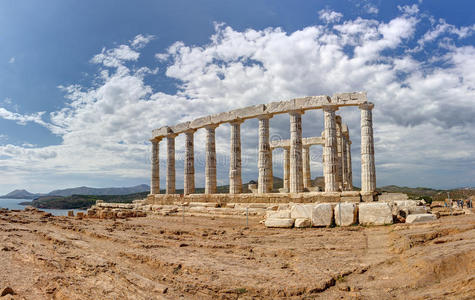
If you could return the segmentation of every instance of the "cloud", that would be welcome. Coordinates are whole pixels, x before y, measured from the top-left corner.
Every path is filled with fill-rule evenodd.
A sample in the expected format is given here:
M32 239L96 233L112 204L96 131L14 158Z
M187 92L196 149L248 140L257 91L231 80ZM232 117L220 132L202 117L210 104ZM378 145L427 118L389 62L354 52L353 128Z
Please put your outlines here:
M341 13L327 9L323 9L318 12L319 16L319 20L320 19L327 23L332 23L337 22L344 16Z
M8 63L12 64L15 63L15 59L16 61L15 57L11 57L8 62Z
M224 24L216 24L215 32L205 44L189 45L177 40L165 50L157 49L157 59L168 60L166 68L160 69L153 65L140 66L140 37L113 48L104 48L90 61L98 67L95 79L90 85L73 84L59 87L65 94L66 102L62 109L48 113L22 114L0 108L0 117L22 124L33 123L42 125L63 139L60 144L44 147L0 145L0 157L7 157L1 165L12 173L12 178L25 178L33 174L51 173L72 176L86 175L90 178L122 178L148 181L150 165L150 146L148 141L152 129L191 120L195 118L250 105L309 95L332 94L336 92L366 90L370 99L375 103L374 116L378 184L418 184L432 186L449 185L447 175L461 172L460 185L469 185L475 162L474 104L475 92L475 46L454 43L449 47L439 47L436 52L429 51L424 59L409 50L421 37L416 34L424 24L413 7L402 9L402 14L386 22L361 17L338 24L330 23L342 17L329 11L326 25L308 26L290 33L278 28L236 30ZM242 125L243 161L243 180L256 179L257 120L248 120ZM338 112L348 124L353 142L353 162L355 185L359 179L359 109L342 108ZM219 182L226 185L228 178L229 126L221 124L216 131ZM308 111L303 116L303 135L319 136L323 128L322 111ZM195 132L195 149L197 186L204 183L204 131ZM289 139L289 119L285 114L271 118L271 135ZM146 79L165 76L176 81L178 92L171 94L156 90ZM177 186L182 185L184 136L177 136ZM314 146L313 151L317 160L312 162L312 176L321 175L320 149ZM276 176L282 176L281 159L276 151L274 158ZM165 145L161 142L161 174L165 174ZM443 36L439 35L432 40L436 41Z
M407 15L414 15L418 13L419 11L418 5L417 4L413 4L412 6L407 5L401 6L397 6L400 11Z
M364 8L365 8L367 13L370 14L378 14L379 10L375 5L371 4L366 4Z
M151 35L144 35L140 34L136 36L135 37L131 42L131 46L136 49L140 49L146 46L149 42L155 38L155 36Z

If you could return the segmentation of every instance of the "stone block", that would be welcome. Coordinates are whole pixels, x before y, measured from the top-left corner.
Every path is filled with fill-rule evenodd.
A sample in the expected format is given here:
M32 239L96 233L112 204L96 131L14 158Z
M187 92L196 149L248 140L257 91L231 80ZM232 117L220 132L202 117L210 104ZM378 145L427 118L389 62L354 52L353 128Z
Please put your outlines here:
M393 224L393 217L391 208L388 203L359 203L359 223L363 225L378 225Z
M306 218L297 218L299 219L295 219L295 227L298 228L304 228L311 227L312 224L310 219Z
M291 218L291 214L290 210L279 210L277 211L266 211L266 214L267 218L278 219L287 219Z
M407 208L408 210L408 214L424 214L428 213L428 208L424 206L411 206Z
M294 219L290 219L268 219L265 221L265 225L266 227L275 228L291 228L294 224Z
M331 204L329 203L321 203L314 206L312 213L312 225L317 227L320 226L331 226L333 219L333 209Z
M406 217L406 223L411 223L426 222L433 221L437 220L437 216L432 214L413 214Z
M335 206L334 211L335 221L336 225L341 226L349 226L357 223L357 205L354 203L350 203L344 202L346 203L337 203ZM340 218L341 216L341 224L340 222ZM341 211L341 215L340 216L340 211Z
M292 206L290 211L291 213L291 218L295 219L300 218L306 218L311 219L312 217L312 212L314 205L315 204L298 204L293 206Z

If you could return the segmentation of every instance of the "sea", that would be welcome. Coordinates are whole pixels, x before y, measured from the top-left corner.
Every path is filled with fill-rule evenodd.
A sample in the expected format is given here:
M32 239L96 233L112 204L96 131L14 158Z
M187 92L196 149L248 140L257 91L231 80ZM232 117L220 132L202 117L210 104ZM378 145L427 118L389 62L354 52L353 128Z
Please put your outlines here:
M4 199L0 199L0 208L6 208L10 210L22 210L26 207L24 205L20 205L19 203L28 201L29 202L33 200L29 199L10 199L6 198ZM40 209L40 210L51 213L52 215L57 216L67 216L68 211L69 211L73 210L75 214L78 212L86 212L85 210L75 209Z

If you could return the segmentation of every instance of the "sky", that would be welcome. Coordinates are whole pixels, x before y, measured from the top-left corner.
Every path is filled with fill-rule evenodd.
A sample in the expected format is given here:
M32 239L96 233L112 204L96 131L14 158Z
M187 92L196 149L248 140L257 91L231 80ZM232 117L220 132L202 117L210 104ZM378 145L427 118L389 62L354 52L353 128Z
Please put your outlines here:
M314 95L331 95L342 92L365 91L375 106L373 111L377 186L392 184L415 187L449 188L475 185L475 2L469 0L369 1L306 1L140 0L131 1L113 0L92 1L54 0L0 0L0 194L24 188L32 192L48 192L54 189L82 186L101 187L128 186L150 182L151 129L245 106ZM242 126L243 162L243 182L257 179L258 120L247 120ZM360 111L354 107L345 107L337 112L348 125L352 142L353 185L360 187ZM218 159L218 184L228 184L229 160L229 124L223 124L216 129L216 143ZM306 111L302 118L304 137L319 136L323 129L323 111ZM195 167L197 187L204 185L204 129L195 133ZM271 139L289 139L289 116L277 115L270 120ZM183 187L184 135L176 138L176 156L177 188ZM321 145L311 147L311 177L322 176ZM161 188L165 187L166 161L166 141L160 143ZM276 150L273 156L275 176L282 177L282 153Z

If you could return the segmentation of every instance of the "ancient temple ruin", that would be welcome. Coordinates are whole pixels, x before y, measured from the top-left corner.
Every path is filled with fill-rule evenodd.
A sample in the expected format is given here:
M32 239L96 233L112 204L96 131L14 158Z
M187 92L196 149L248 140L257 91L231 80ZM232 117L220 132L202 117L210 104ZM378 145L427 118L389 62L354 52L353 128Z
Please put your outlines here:
M372 118L373 103L368 102L365 92L338 93L332 96L312 96L277 102L256 105L204 117L172 126L166 126L153 130L152 143L152 169L151 192L146 201L152 203L166 203L186 199L186 201L215 202L293 202L349 201L354 202L375 200L376 183ZM241 148L240 127L243 122L256 117L259 121L258 181L256 193L243 193L241 173ZM347 106L357 106L361 113L361 191L352 191L351 142L348 128L336 114L339 109ZM215 129L223 123L231 124L230 149L229 194L217 194ZM194 132L200 129L206 129L205 194L195 194L194 141ZM310 145L323 145L323 169L325 185L324 191L317 191L311 187L309 149ZM323 109L324 131L321 137L302 138L302 115L306 110ZM184 195L176 194L175 181L175 137L180 134L185 134ZM276 114L289 114L290 122L290 140L271 143L269 139L270 120ZM284 188L277 193L273 192L272 150L276 148L284 148ZM159 142L166 138L167 157L166 194L160 194L159 153Z

